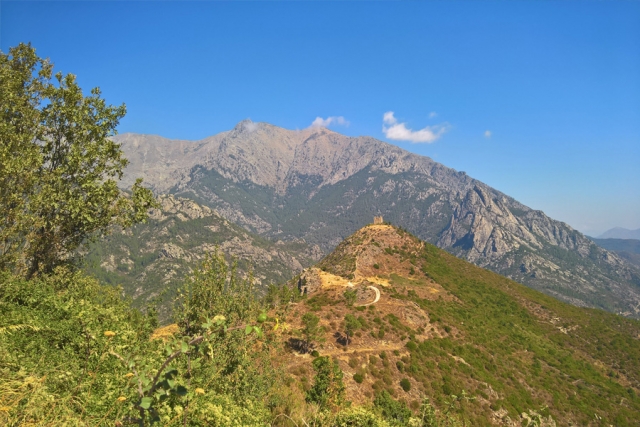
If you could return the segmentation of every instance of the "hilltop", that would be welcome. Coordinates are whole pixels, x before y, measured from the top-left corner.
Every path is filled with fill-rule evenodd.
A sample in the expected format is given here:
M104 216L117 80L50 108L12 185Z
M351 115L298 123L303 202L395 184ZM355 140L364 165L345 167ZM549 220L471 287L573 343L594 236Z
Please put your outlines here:
M247 120L239 123L234 129L197 141L171 140L157 136L122 134L115 138L130 161L121 185L128 188L139 176L158 194L168 193L195 201L214 210L228 221L274 242L304 242L311 247L316 245L327 255L346 237L368 223L373 215L381 215L419 237L471 262L575 305L596 307L630 316L640 316L640 270L617 255L599 247L586 237L566 224L552 219L462 172L370 137L349 137L324 128L312 128L296 131Z
M447 408L473 426L488 425L519 426L538 412L543 425L633 426L640 417L640 323L601 311L571 306L455 257L397 227L383 224L367 225L350 236L316 266L306 269L289 284L305 294L302 300L290 307L288 330L282 337L291 356L275 358L289 371L293 389L307 390L311 385L313 355L305 351L302 317L309 312L318 316L323 331L309 350L335 359L343 371L348 399L360 405L369 404L384 390L414 410L418 409L422 397L427 395L442 412ZM345 334L345 316L350 314L358 320L359 325L349 343ZM345 298L345 290L357 294L351 306Z

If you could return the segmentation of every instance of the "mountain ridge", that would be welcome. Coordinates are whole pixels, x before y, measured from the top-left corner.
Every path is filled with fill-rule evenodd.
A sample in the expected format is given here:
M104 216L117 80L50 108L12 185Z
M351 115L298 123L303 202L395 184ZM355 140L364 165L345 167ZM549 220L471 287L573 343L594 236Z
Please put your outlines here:
M586 237L566 224L552 219L481 182L432 160L370 137L350 137L322 128L291 131L268 124L242 121L232 130L190 143L126 134L116 137L130 163L125 174L124 187L141 175L155 192L167 192L194 200L215 209L224 217L250 231L272 240L304 240L310 244L317 244L326 253L333 249L342 239L369 222L372 216L381 215L424 239L461 257L577 305L595 306L627 315L640 315L640 271L614 254L598 247Z

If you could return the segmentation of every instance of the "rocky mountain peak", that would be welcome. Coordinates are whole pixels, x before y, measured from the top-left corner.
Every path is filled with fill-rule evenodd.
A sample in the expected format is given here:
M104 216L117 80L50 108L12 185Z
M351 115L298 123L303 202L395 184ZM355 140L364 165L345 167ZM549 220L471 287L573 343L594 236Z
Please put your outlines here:
M126 172L125 185L140 176L158 193L169 192L196 199L247 230L275 240L294 241L301 239L319 247L327 254L349 234L368 223L373 215L381 215L425 240L432 242L458 256L575 304L596 306L627 314L640 315L640 270L601 248L566 224L556 221L459 171L452 170L427 157L419 156L370 137L348 137L324 128L312 128L296 131L246 120L237 124L234 129L199 141L172 141L157 137L128 134L117 137L131 163Z

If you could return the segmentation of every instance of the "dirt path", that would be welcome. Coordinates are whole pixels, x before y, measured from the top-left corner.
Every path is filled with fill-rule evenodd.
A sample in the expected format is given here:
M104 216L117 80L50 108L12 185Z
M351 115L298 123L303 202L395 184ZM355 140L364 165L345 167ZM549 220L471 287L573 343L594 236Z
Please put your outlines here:
M345 351L341 348L336 347L319 349L320 354L323 356L337 356L338 359L343 360L347 360L350 355L365 353L373 353L377 354L384 351L402 350L404 354L407 351L403 342L399 342L397 343L391 343L379 344L372 347L358 347L356 343L352 346L348 346ZM314 359L310 354L301 354L294 352L293 354L298 360L303 359ZM299 364L301 361L297 361L289 364Z
M370 303L363 304L360 306L368 306L376 303L380 300L381 294L379 289L373 286L369 286L366 288L371 289L375 292L375 296L376 294L374 301L370 302Z

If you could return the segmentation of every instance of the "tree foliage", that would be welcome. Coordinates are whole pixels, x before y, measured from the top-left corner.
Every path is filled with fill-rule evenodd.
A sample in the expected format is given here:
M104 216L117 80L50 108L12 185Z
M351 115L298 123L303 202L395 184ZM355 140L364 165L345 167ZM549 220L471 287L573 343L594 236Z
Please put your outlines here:
M305 338L305 350L309 351L313 342L319 340L321 337L321 329L319 325L320 318L312 313L306 312L302 317L303 328L302 331L303 335Z
M92 89L89 95L84 95L73 74L53 73L53 66L48 60L40 59L31 45L21 44L6 53L0 53L0 195L0 217L5 219L0 225L0 267L28 276L41 272L50 273L58 265L73 261L81 244L97 234L107 232L112 224L127 226L145 220L147 209L155 204L150 191L141 187L141 181L136 182L130 195L125 195L118 189L116 181L120 179L127 163L119 146L111 138L116 132L116 127L126 111L125 106L110 106L102 99L99 87Z
M354 334L357 329L361 327L361 325L359 321L356 317L351 314L346 314L344 320L345 327L345 331L347 338L347 343L349 343L351 338Z
M345 297L345 302L347 306L353 306L357 299L357 294L355 290L347 289L343 294L344 299Z
M322 409L329 409L334 410L342 407L345 401L345 387L343 381L343 374L337 362L333 361L327 356L322 356L316 358L313 362L313 367L316 373L314 379L314 383L311 389L307 393L307 402L316 404Z

